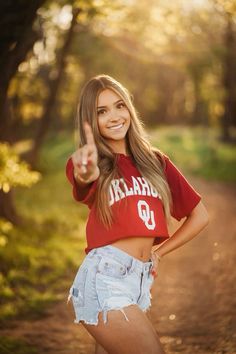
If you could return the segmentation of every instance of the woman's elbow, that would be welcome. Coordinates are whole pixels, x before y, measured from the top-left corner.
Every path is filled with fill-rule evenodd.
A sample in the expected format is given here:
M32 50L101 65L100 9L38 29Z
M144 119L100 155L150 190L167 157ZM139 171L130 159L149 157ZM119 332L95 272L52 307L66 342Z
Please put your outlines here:
M210 220L208 212L206 210L206 214L205 212L202 218L203 220L202 221L205 228L208 224L209 224Z
M193 215L198 218L201 223L202 227L203 228L204 228L209 224L210 220L209 215L207 210L202 202L201 200L193 210L190 215L193 216Z

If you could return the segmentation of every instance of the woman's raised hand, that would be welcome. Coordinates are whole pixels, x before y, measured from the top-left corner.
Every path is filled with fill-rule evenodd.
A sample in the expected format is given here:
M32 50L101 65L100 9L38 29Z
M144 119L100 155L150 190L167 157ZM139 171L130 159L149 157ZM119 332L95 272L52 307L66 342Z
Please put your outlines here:
M77 181L86 184L91 182L98 178L100 173L99 169L97 165L98 159L97 147L96 147L91 127L86 121L84 124L84 128L86 140L86 144L80 148L75 151L71 156L74 167L74 174Z

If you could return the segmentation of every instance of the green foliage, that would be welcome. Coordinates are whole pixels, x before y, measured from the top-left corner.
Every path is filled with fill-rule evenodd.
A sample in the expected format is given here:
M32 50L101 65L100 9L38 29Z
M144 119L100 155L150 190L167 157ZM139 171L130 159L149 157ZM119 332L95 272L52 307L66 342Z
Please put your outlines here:
M150 134L151 139L154 145L158 147L165 152L177 163L178 167L187 173L190 173L201 176L209 180L228 182L236 182L236 148L235 144L225 144L220 141L219 137L220 133L217 129L198 127L193 128L185 126L181 126L163 127L165 126L154 129ZM232 135L235 134L232 130Z
M67 157L72 153L73 149L72 139L67 135L59 134L53 138L49 137L41 155L40 168L43 172L43 178L35 185L26 190L15 189L16 206L26 221L22 227L15 227L8 222L0 219L0 262L1 266L0 281L0 315L1 319L0 326L7 319L19 317L36 318L45 313L48 304L60 300L66 303L68 288L82 257L85 246L85 230L86 208L73 201L71 188L65 177L65 165Z
M19 157L10 146L9 144L5 143L0 143L0 189L7 193L12 187L19 186L23 186L28 187L34 184L39 181L40 177L39 173L35 171L30 171L28 164L24 161L20 161Z
M0 218L0 248L3 247L7 244L8 240L8 234L12 229L13 225L10 222Z

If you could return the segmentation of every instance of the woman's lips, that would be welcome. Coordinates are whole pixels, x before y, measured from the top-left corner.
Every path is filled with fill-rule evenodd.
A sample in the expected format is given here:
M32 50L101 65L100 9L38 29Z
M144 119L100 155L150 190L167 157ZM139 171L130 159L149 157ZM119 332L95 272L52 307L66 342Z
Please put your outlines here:
M121 124L112 126L113 127L109 127L109 129L114 130L119 129L123 127L124 123Z

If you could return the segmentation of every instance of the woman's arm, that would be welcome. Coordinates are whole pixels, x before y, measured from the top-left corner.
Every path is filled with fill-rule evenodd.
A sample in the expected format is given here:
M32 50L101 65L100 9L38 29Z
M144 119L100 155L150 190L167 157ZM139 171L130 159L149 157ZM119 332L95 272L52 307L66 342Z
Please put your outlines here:
M157 271L158 262L160 258L178 248L192 239L197 235L198 235L201 230L206 227L209 222L209 219L207 211L203 203L200 201L187 218L184 222L170 238L163 242L160 246L156 246L152 248L152 253L154 257L154 264L153 268Z

